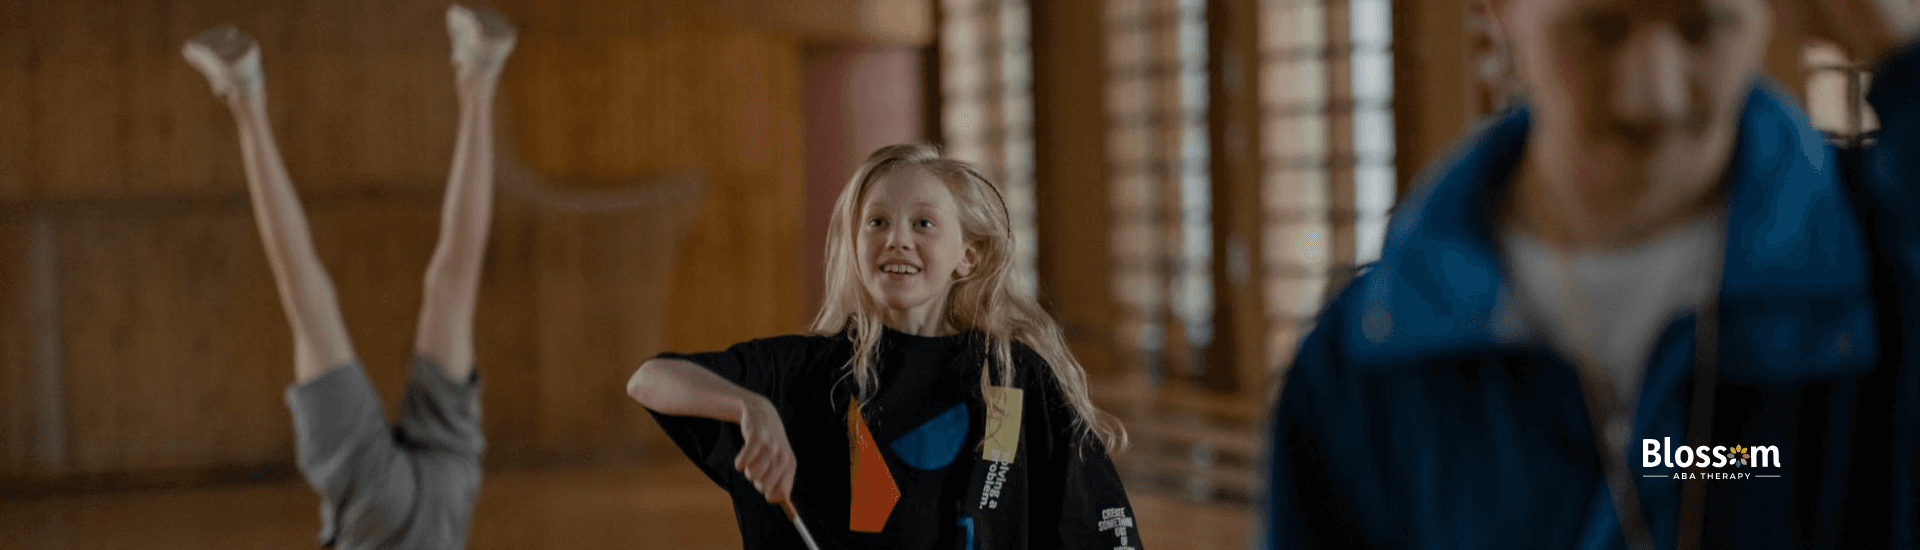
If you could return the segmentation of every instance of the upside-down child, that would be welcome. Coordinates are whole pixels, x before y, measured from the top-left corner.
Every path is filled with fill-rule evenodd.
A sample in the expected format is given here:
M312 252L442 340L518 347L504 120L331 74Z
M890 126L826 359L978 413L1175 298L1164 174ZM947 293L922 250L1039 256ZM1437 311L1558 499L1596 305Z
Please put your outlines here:
M390 425L348 335L330 279L314 249L304 213L276 145L268 120L259 46L251 37L228 25L198 35L182 48L187 61L207 78L215 94L226 101L237 124L246 175L256 221L294 339L295 382L285 393L294 421L300 471L322 498L320 544L344 549L463 549L480 483L484 441L479 418L479 383L474 370L473 321L492 209L492 101L501 70L515 42L516 31L499 13L454 5L447 12L461 122L442 212L439 240L424 279L424 293L400 424Z

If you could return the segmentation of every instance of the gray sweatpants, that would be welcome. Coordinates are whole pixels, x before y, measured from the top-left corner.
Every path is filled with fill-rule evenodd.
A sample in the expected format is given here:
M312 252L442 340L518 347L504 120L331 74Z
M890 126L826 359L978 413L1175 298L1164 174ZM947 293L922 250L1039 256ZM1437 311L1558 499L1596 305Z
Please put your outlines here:
M412 362L398 427L388 423L372 384L359 364L340 366L311 381L288 388L286 398L294 420L300 470L322 498L320 544L346 550L377 549L449 549L464 548L480 481L483 446L478 382L459 383L448 379L436 362L418 356Z

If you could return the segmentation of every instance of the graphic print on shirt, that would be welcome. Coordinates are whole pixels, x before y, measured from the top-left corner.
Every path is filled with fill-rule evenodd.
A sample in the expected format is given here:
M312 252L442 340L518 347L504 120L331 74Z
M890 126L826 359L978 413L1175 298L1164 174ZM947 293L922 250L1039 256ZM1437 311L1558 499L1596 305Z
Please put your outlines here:
M962 517L957 521L963 531L964 550L974 550L975 530L974 522L972 517Z
M930 471L948 467L957 456L965 440L970 424L967 406L963 403L954 406L938 416L896 439L888 445L895 455L912 468Z
M988 473L981 491L979 509L997 509L1001 491L1017 455L1022 414L1022 390L1018 388L994 386L986 389L986 416L982 446L982 459L989 464Z
M1135 523L1133 518L1128 515L1126 507L1114 507L1102 510L1101 519L1098 524L1098 531L1112 531L1118 540L1114 550L1131 550L1135 548L1130 544L1129 529L1134 527Z
M887 521L901 497L899 486L886 463L876 439L860 411L858 400L850 400L847 420L852 459L849 528L855 532L878 533L883 531ZM912 468L927 471L939 470L950 465L958 455L965 442L970 425L967 405L958 404L886 445L893 455Z
M858 401L850 398L848 412L846 416L849 435L851 464L851 483L849 521L849 530L856 532L880 533L900 497L900 492L861 413Z

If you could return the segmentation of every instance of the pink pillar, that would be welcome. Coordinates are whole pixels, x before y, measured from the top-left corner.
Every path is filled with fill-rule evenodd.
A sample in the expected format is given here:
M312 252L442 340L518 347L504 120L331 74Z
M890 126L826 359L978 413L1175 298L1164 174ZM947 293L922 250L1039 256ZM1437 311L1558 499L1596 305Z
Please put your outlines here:
M805 171L805 228L800 249L809 309L816 310L823 294L825 241L833 204L855 169L870 153L882 146L925 139L921 122L923 107L920 51L915 46L900 45L815 44L808 47L802 67Z

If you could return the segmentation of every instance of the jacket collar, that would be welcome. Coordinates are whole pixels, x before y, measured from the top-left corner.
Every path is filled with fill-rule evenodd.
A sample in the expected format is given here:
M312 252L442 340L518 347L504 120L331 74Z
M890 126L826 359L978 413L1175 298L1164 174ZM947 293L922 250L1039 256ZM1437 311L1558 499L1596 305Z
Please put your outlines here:
M1727 179L1729 228L1720 291L1720 371L1731 379L1753 382L1785 382L1863 372L1878 354L1869 271L1871 264L1861 220L1846 196L1832 150L1780 93L1767 83L1757 83L1745 105ZM1418 365L1433 359L1486 352L1522 344L1528 334L1494 243L1493 202L1519 160L1529 125L1529 112L1523 107L1496 116L1422 178L1427 182L1405 200L1390 222L1382 256L1367 276L1357 280L1358 310L1343 316L1346 354L1355 366L1374 369Z

